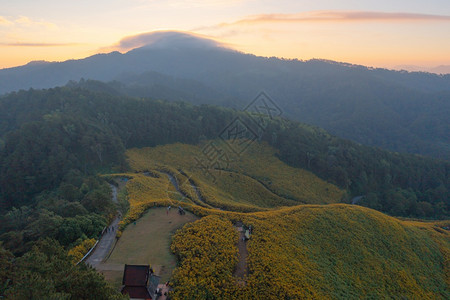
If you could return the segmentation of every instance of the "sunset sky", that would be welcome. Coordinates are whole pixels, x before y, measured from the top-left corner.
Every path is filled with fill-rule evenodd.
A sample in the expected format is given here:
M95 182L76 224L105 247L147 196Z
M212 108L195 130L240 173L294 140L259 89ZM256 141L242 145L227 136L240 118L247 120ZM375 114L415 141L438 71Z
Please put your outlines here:
M0 68L21 65L33 60L59 61L74 58L80 58L113 49L118 42L125 37L158 30L175 30L191 32L211 37L238 50L259 55L303 59L320 58L372 66L392 68L401 65L415 65L427 67L450 64L450 0L444 0L370 0L318 0L314 1L262 0L194 0L190 1L174 0L91 0L65 1L43 0L39 1L25 0L0 0Z

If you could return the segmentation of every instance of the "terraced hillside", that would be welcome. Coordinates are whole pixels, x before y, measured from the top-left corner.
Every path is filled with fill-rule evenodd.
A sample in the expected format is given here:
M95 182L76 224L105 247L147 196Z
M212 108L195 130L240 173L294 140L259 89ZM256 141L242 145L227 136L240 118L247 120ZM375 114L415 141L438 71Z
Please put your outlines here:
M199 167L198 163L202 158L204 149L209 146L206 141L204 144L197 146L182 144L159 146L152 148L132 149L127 151L130 165L133 170L140 173L150 170L165 170L179 177L180 186L187 189L186 193L192 195L191 200L197 198L196 194L189 191L193 185L198 186L199 190L205 201L216 207L246 210L254 210L258 208L269 208L302 204L326 204L339 202L344 195L344 191L324 181L306 170L291 167L280 161L276 156L276 151L265 143L255 143L241 155L229 155L228 161L224 168L218 168L206 170Z

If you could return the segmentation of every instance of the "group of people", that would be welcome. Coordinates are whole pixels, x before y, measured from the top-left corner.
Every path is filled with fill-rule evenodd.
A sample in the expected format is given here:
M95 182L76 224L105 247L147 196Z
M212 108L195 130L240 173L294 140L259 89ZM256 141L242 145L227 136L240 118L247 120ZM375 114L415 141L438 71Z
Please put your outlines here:
M169 281L167 281L164 286L160 287L157 288L156 291L157 296L160 297L164 295L164 299L169 299L169 295L168 293L170 288L169 285Z
M110 226L106 227L105 231L103 232L107 233L111 232L115 232L117 228L117 224L116 226L112 225L114 226Z

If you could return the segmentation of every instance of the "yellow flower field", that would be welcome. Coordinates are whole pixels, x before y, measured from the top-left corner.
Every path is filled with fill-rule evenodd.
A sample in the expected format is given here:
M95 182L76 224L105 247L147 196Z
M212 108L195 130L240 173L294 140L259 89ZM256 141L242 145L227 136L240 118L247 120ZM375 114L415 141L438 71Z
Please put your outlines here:
M426 227L422 227L420 221L413 225L360 206L340 205L305 205L266 212L239 214L222 211L209 211L218 217L208 216L177 233L172 248L180 258L180 266L176 273L174 299L184 299L194 297L197 286L201 286L202 295L199 299L341 299L364 298L379 299L395 295L409 299L447 299L449 294L449 260L450 234L444 230L439 230L441 223L427 223ZM233 283L236 279L222 276L221 270L232 270L235 262L226 254L221 254L222 247L231 247L231 223L224 227L226 220L242 220L253 228L253 233L247 244L250 256L248 260L249 272L245 288ZM222 269L205 271L213 256ZM212 227L223 232L223 239L217 239L207 231Z

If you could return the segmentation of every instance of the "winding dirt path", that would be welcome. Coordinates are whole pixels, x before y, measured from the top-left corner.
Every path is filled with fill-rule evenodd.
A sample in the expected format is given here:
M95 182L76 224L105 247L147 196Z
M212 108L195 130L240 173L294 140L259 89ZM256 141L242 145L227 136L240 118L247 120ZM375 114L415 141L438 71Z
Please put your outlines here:
M206 203L198 188L192 179L186 174L180 170L179 169L180 174L187 177L187 180L181 185L183 185L188 182L190 186L194 191L196 194L197 198L197 205L201 204L203 206L207 208L220 209L212 206L210 204ZM166 171L157 170L160 172L166 175L168 178L170 182L175 188L178 193L184 198L188 198L189 199L195 203L196 201L190 197L182 191L178 182L174 175Z
M248 253L246 242L244 239L244 236L245 232L243 227L242 224L237 224L235 227L239 234L238 248L239 252L239 260L233 275L238 279L238 283L242 285L246 285L245 279L246 275L248 275L247 263Z

